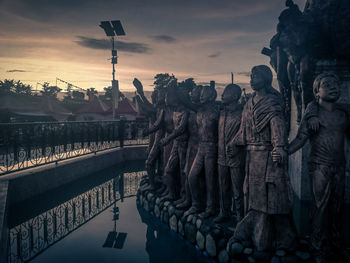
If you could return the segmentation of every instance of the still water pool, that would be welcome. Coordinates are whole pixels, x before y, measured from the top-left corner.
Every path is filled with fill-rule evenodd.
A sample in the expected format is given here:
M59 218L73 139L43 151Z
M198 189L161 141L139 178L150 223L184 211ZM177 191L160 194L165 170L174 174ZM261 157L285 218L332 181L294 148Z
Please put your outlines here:
M9 222L10 226L8 262L23 262L27 261L36 262L213 262L200 253L190 244L172 232L155 218L145 213L142 209L137 207L135 197L141 177L145 174L142 163L126 163L123 167L113 167L40 196L36 197L10 208Z

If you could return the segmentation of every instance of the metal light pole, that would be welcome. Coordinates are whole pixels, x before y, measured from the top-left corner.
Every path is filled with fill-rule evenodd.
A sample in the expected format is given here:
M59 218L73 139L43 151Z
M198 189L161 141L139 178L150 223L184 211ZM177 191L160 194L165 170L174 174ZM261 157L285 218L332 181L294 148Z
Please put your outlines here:
M115 66L117 63L117 51L115 48L114 36L121 36L125 35L125 33L120 21L118 20L114 20L112 21L101 21L100 27L104 30L107 36L111 37L112 45L112 55L111 62L113 66L112 77L112 94L113 100L112 98L113 108L113 119L115 119L115 111L118 107L119 97L119 87L118 82L115 78Z

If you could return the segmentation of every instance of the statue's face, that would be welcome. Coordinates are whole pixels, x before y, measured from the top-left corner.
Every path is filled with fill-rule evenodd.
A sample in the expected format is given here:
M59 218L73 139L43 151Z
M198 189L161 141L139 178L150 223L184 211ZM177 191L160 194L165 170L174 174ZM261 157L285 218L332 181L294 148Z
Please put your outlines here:
M167 92L165 100L166 105L169 106L177 106L177 100L176 95L172 92Z
M230 89L226 89L226 87L222 95L222 103L225 105L227 105L235 101L236 101L238 95L236 94L235 94L234 90Z
M251 73L251 77L250 84L253 90L258 91L264 88L265 86L265 81L263 76L262 73L256 71L252 71Z
M157 93L157 105L159 105L164 104L165 100L165 92L163 90L159 90Z
M194 103L198 103L200 102L201 88L196 86L197 87L194 87L190 93L190 97L192 102Z
M200 98L200 103L203 104L213 101L216 98L213 95L213 93L210 87L208 86L204 86L201 91Z
M317 94L323 101L327 101L334 102L338 100L340 96L340 88L338 82L335 78L330 77L326 77L321 80L319 90Z

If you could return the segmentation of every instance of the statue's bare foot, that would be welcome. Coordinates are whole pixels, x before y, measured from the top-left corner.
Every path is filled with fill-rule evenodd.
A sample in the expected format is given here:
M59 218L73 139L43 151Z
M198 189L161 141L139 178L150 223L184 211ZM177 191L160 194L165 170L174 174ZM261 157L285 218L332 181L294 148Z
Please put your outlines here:
M203 220L204 219L208 218L217 214L217 212L213 209L206 209L205 211L199 214L199 218L200 216Z
M231 219L230 215L221 213L214 219L215 224L216 223L221 223L229 220L230 219Z
M177 205L183 203L185 201L185 197L181 197L181 198L175 201L174 204L175 205Z
M153 191L157 188L153 185L151 184L147 185L145 185L141 187L140 187L142 191L147 191L148 190Z
M163 201L170 201L175 199L175 196L169 193L168 194L160 198L161 203Z
M193 206L191 206L191 208L187 210L184 214L184 217L186 217L186 216L200 212L200 209L197 208Z
M181 210L189 208L191 206L191 202L190 202L186 200L185 201L177 205L176 206L177 209L181 209Z

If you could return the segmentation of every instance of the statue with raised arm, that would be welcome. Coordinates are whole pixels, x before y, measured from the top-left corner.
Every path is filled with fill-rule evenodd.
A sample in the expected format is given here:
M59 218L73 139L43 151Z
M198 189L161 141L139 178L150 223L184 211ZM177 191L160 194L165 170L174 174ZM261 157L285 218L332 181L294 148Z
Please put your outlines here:
M188 116L188 111L179 101L177 96L178 92L177 81L174 79L168 84L166 100L167 107L173 108L173 118L174 128L172 132L161 140L161 145L166 145L173 141L171 152L165 168L165 177L166 185L168 190L168 194L161 199L164 200L173 200L177 198L179 190L179 184L180 186L180 196L185 196L185 183L186 179L185 170L185 166L187 146L188 136L187 132Z
M201 91L200 100L201 105L198 110L196 117L198 128L199 146L188 177L192 200L192 206L185 212L185 216L195 213L200 213L200 217L205 218L213 216L217 213L218 209L217 187L218 183L217 174L217 152L218 130L218 124L219 112L215 101L217 94L214 86L204 86ZM205 180L206 204L203 201L200 185L203 179ZM204 179L202 176L202 169L204 172Z
M326 72L317 76L314 82L313 89L316 101L310 103L305 111L303 118L296 137L289 145L289 154L292 154L302 147L308 141L310 142L309 167L309 171L313 200L311 245L314 252L316 262L328 262L326 250L330 248L337 253L335 254L346 256L348 261L350 258L344 252L342 239L343 231L344 198L345 186L345 156L344 151L345 135L349 136L349 131L350 125L348 113L338 105L336 103L340 95L339 79L335 74Z
M150 135L154 134L153 142L151 147L148 151L148 156L146 162L146 168L149 179L149 185L144 189L155 190L156 188L156 164L161 162L161 158L162 148L160 141L164 135L164 129L162 125L162 121L164 112L165 104L165 91L162 89L157 89L156 96L157 94L156 103L156 113L157 119L151 123L148 129L145 133ZM142 100L142 106L150 108L150 104L147 99L144 95L142 83L137 79L135 77L133 83L139 94Z
M271 87L272 75L270 68L264 65L252 67L250 84L255 93L246 103L243 110L240 130L229 147L233 152L235 147L244 146L246 150L245 180L244 184L246 213L243 219L237 224L234 236L230 239L230 243L247 241L252 243L258 251L276 249L293 249L296 245L296 232L290 215L292 206L291 199L291 190L286 169L287 155L286 147L287 141L286 125L284 115L281 94Z
M195 110L199 108L200 102L200 95L202 86L193 85L189 92L190 101L188 100L188 96L186 95L183 96L181 92L181 102L185 105L189 112L187 127L188 137L188 145L186 153L186 157L185 172L186 177L185 184L185 195L183 196L183 200L181 200L175 205L179 209L187 209L191 206L192 202L191 194L188 179L189 173L198 150L198 142L199 144L198 135L198 128L196 118L197 114ZM199 187L203 186L201 184Z
M242 146L236 153L230 155L227 145L231 142L238 131L240 126L242 111L242 106L238 103L242 92L240 87L235 84L230 84L226 86L222 95L222 102L223 106L220 112L218 131L218 172L219 180L220 202L220 212L218 217L216 217L214 221L218 223L230 219L232 215L231 209L232 207L232 193L233 193L235 208L237 223L243 218L244 212L243 193L244 171L244 150Z

